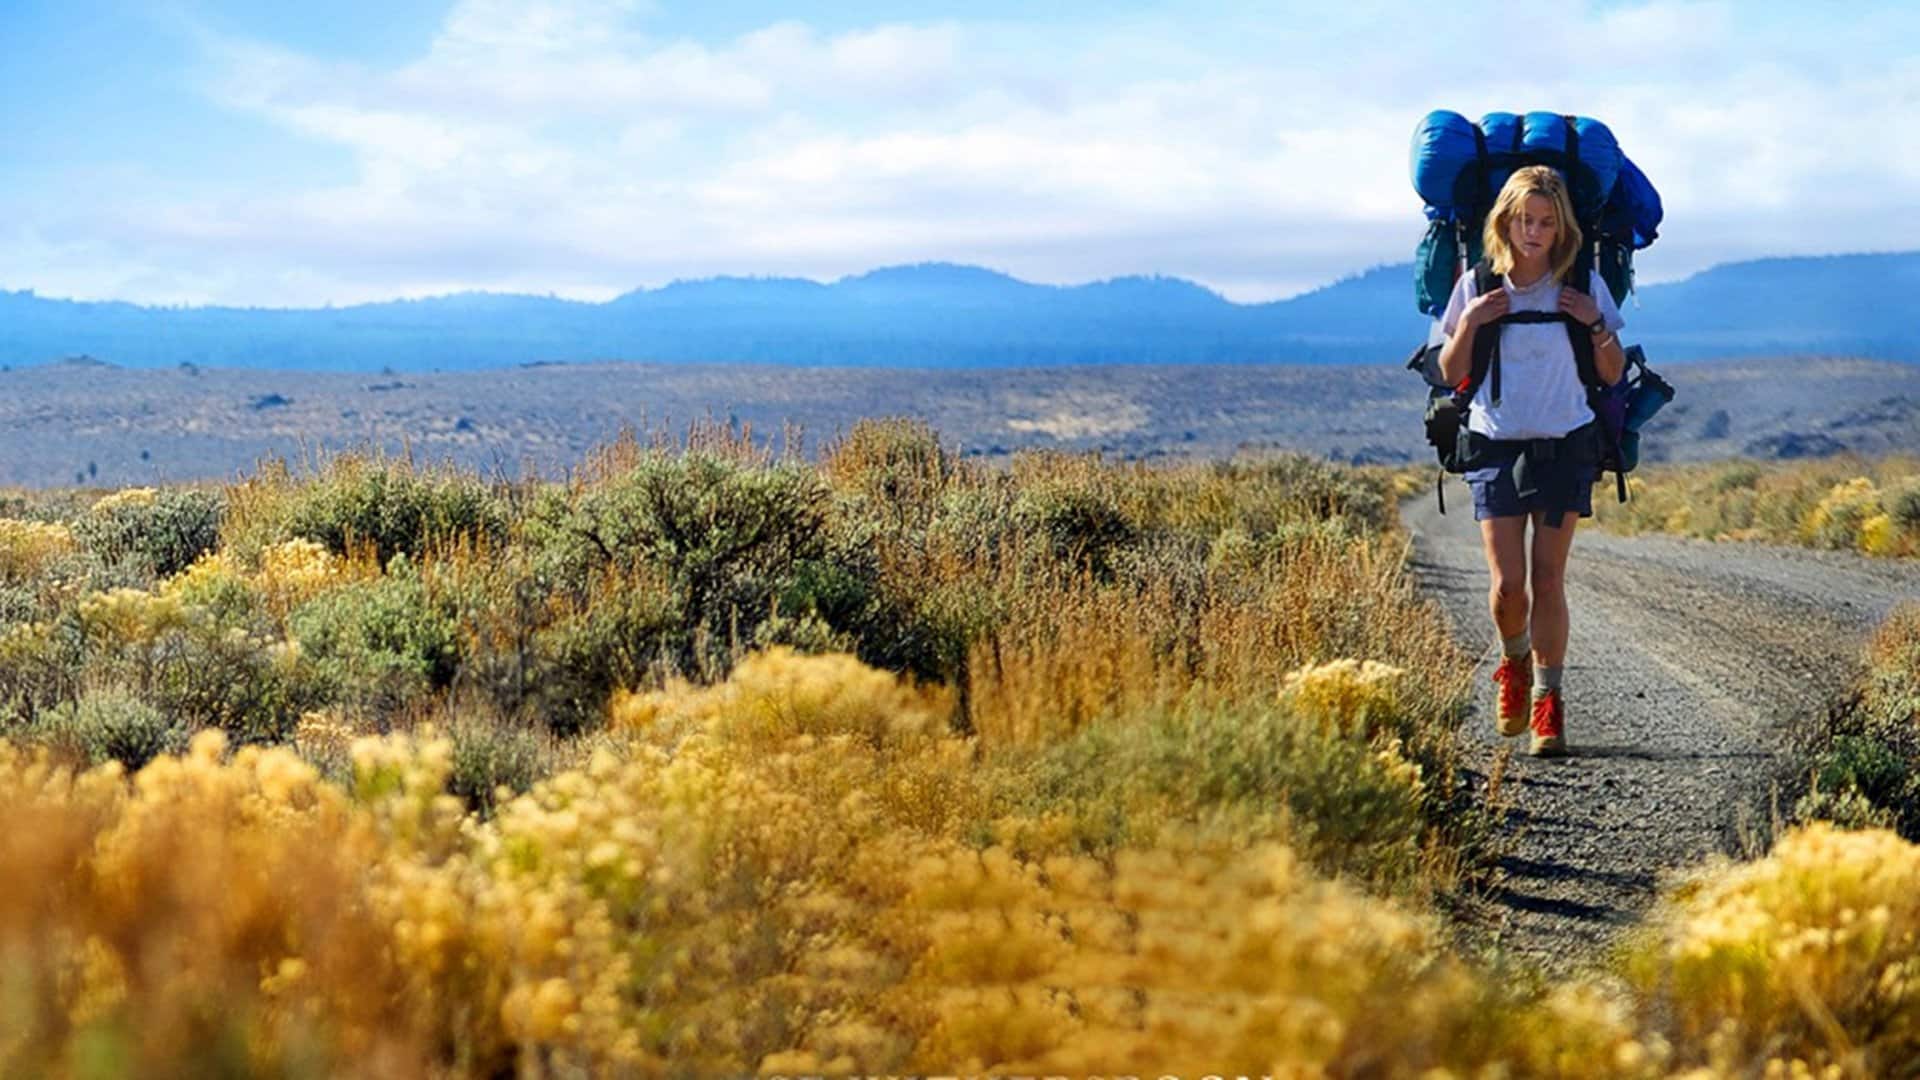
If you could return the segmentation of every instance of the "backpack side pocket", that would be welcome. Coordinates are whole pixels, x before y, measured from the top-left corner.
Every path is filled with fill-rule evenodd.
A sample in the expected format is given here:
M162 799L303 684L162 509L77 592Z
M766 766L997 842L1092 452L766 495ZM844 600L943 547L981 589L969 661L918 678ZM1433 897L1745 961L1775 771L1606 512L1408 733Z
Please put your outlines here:
M1462 472L1460 465L1462 458L1461 442L1464 431L1464 406L1451 392L1436 388L1429 397L1425 415L1426 439L1434 449L1440 466L1448 472Z

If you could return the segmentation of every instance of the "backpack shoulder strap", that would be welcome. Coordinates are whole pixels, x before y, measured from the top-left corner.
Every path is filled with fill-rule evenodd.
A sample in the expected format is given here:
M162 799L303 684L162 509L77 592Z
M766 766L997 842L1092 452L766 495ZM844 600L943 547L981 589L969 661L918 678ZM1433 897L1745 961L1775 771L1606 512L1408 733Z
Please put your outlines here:
M1580 382L1591 392L1598 392L1606 388L1598 372L1592 335L1588 327L1569 317L1565 320ZM1593 280L1592 264L1583 258L1576 261L1563 285L1591 295Z
M1580 381L1590 394L1604 390L1605 386L1598 373L1592 337L1587 327L1566 315L1525 312L1506 317L1490 326L1493 332L1479 335L1475 339L1469 377L1456 389L1459 395L1469 400L1476 394L1481 384L1490 378L1493 401L1497 404L1501 396L1499 352L1500 328L1507 321L1529 322L1560 321L1565 325ZM1495 288L1502 287L1499 277L1484 260L1474 266L1475 296L1485 295ZM1584 260L1578 260L1563 284L1591 294L1592 265Z
M1592 248L1583 246L1583 250L1568 272L1565 284L1573 287L1584 293L1593 295L1594 264L1592 260L1594 253Z
M1477 394L1479 387L1492 375L1492 398L1497 405L1501 395L1498 359L1501 324L1495 323L1481 329L1474 340L1468 377L1457 389L1457 395L1468 402ZM1500 275L1493 271L1489 262L1483 259L1473 266L1475 297L1489 295L1495 289L1504 287Z
M1594 411L1603 445L1604 461L1611 458L1616 479L1617 497L1624 504L1628 497L1624 473L1618 466L1618 433L1604 422L1599 401L1607 389L1598 372L1593 339L1588 327L1567 316L1563 316L1575 360L1578 376L1588 395L1588 400ZM1583 258L1577 261L1563 285L1593 295L1593 264Z
M1488 260L1482 259L1474 264L1472 271L1474 278L1474 293L1476 297L1488 295L1495 288L1501 286L1500 275L1494 272Z

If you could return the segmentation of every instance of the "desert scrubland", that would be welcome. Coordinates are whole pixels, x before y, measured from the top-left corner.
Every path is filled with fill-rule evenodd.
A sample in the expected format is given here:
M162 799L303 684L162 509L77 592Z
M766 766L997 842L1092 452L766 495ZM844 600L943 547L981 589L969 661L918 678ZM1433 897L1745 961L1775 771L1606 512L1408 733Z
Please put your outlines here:
M0 501L0 947L0 1071L10 1074L717 1075L851 1071L1596 1076L1901 1073L1920 1059L1920 860L1910 821L1890 812L1791 826L1761 859L1707 865L1669 892L1628 946L1579 977L1550 981L1456 943L1446 912L1486 879L1500 799L1464 782L1458 730L1471 669L1437 608L1413 590L1392 475L1295 457L1154 467L1042 452L982 468L915 421L857 423L815 460L782 457L723 426L697 426L677 441L616 440L562 482L506 479L371 454L338 456L313 472L267 465L222 486L16 491ZM1910 731L1920 690L1913 618L1901 615L1875 642L1871 708ZM1882 812L1896 804L1859 771L1857 796Z

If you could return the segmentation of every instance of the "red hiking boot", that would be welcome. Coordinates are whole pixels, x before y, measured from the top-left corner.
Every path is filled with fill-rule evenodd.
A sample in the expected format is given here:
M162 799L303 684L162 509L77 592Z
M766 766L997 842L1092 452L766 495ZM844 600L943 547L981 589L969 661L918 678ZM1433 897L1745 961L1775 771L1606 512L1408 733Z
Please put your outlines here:
M1530 753L1539 757L1561 757L1568 753L1564 733L1564 708L1560 693L1557 688L1534 700L1532 705L1531 720L1532 735Z
M1526 730L1529 718L1528 704L1532 681L1532 665L1530 655L1524 654L1517 657L1504 657L1492 676L1492 681L1499 687L1497 715L1498 732L1503 736L1516 736Z

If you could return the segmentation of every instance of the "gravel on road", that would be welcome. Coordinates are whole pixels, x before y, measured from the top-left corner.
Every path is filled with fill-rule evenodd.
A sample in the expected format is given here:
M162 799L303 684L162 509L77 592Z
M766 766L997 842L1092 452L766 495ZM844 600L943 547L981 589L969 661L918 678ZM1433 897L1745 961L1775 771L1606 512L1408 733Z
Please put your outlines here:
M1564 681L1570 758L1555 760L1528 758L1525 737L1503 740L1494 729L1491 672L1499 654L1487 602L1489 577L1466 486L1448 477L1447 514L1439 514L1432 493L1405 501L1400 512L1413 537L1415 579L1448 612L1458 640L1480 659L1465 737L1475 784L1498 778L1500 798L1511 800L1493 886L1461 912L1462 942L1470 948L1562 973L1597 960L1650 906L1665 876L1715 855L1751 856L1771 840L1773 783L1795 731L1813 725L1855 680L1865 635L1900 601L1920 599L1920 563L1755 544L1607 535L1584 520L1568 568L1571 637ZM1613 495L1605 486L1595 489L1596 512L1604 519Z

